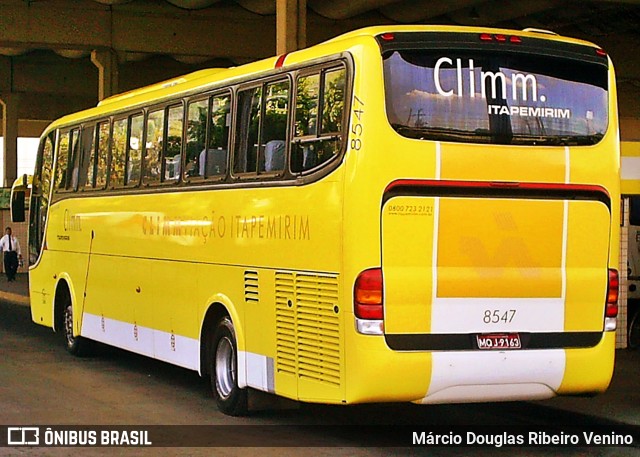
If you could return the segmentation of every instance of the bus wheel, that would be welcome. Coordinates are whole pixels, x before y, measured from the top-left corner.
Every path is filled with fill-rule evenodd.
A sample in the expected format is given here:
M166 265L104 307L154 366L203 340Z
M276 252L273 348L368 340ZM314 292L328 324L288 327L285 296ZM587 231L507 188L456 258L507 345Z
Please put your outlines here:
M79 336L74 336L73 328L74 324L73 307L70 301L64 304L63 313L63 332L65 347L69 353L75 356L81 357L89 355L91 352L91 342Z
M228 317L224 317L218 323L212 337L209 353L209 369L212 389L219 410L228 415L237 416L246 415L248 411L247 404L247 390L238 388L237 353L237 346L233 324Z
M628 341L628 345L630 349L636 349L640 347L640 308L635 314L633 318L629 327Z

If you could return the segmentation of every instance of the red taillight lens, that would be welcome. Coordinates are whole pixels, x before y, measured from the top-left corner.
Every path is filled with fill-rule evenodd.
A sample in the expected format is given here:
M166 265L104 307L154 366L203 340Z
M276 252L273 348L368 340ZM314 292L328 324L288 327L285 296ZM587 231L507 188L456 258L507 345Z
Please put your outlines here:
M606 51L602 50L604 49L596 49L596 54L603 57L606 57L607 55Z
M617 317L618 311L619 278L618 271L614 269L609 269L608 286L606 307L605 314L606 317Z
M355 282L354 291L354 312L356 317L362 319L370 319L383 320L383 287L382 270L377 268L366 270L359 274Z
M497 34L493 35L489 33L481 33L478 38L482 41L494 41L502 43L509 42L513 44L518 44L522 43L522 38L517 36L509 36L502 34Z
M394 33L384 33L379 37L384 41L392 41L396 38L395 37Z

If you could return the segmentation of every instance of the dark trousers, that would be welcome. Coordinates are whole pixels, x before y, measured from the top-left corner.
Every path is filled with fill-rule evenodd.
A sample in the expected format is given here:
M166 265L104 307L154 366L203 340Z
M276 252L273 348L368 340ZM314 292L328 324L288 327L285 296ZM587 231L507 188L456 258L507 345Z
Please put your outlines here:
M18 265L18 257L17 252L13 251L9 252L4 252L4 267L6 275L9 280L14 280L17 271Z

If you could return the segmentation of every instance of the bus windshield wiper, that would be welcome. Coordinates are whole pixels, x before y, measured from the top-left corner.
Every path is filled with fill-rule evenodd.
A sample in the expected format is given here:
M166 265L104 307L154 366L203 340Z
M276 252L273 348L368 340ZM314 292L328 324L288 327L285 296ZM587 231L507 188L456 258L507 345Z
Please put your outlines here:
M551 136L527 135L514 135L512 143L517 144L530 144L535 145L558 146L592 145L597 143L602 139L602 134L596 134L592 135L573 135Z

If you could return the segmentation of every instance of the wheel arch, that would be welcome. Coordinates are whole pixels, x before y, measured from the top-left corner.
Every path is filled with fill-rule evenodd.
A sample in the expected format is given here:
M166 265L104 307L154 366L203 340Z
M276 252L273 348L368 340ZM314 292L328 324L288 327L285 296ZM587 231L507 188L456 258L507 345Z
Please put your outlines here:
M64 306L67 302L68 299L76 310L77 306L75 299L75 292L72 281L68 274L64 273L58 275L56 283L53 304L53 328L56 333L62 328L62 323L64 312ZM80 315L74 330L77 336L80 332L80 327L81 317Z
M198 373L202 376L209 374L207 363L210 348L208 346L209 337L215 330L216 323L225 316L229 317L233 323L238 351L239 384L243 387L246 385L244 365L244 334L239 312L227 295L217 294L210 299L202 314L200 330L200 361Z

